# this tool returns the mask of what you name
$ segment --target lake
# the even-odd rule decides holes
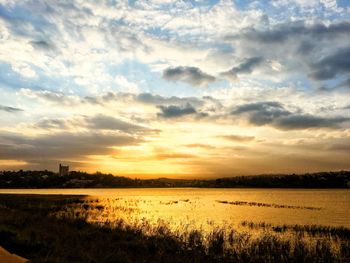
[[[0,193],[25,194],[52,194],[75,195],[87,195],[86,199],[102,204],[104,208],[90,215],[89,221],[99,221],[114,220],[121,218],[131,223],[143,220],[155,223],[164,222],[174,229],[184,225],[188,228],[200,228],[204,230],[209,230],[215,226],[225,227],[239,225],[243,220],[256,223],[263,222],[277,225],[286,224],[338,226],[350,227],[350,190],[298,189],[212,189],[190,188],[146,188],[144,189],[0,189]]]

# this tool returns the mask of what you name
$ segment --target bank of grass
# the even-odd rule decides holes
[[[96,211],[103,208],[97,201],[88,207],[86,199],[82,196],[62,196],[16,195],[0,195],[0,245],[11,252],[30,259],[34,262],[167,262],[313,262],[348,262],[350,257],[350,242],[349,229],[343,228],[336,228],[297,226],[274,226],[262,223],[258,224],[246,222],[241,225],[248,231],[237,231],[233,230],[229,232],[217,229],[205,237],[201,231],[194,231],[175,233],[171,231],[164,225],[160,225],[152,231],[152,235],[146,235],[142,229],[142,225],[129,227],[121,222],[117,224],[95,224],[87,223],[82,215],[89,210],[92,205]],[[77,212],[79,216],[59,218],[53,215],[73,204],[83,208]],[[306,242],[303,236],[312,233],[316,233],[312,242]],[[259,236],[251,235],[250,231],[260,230]]]

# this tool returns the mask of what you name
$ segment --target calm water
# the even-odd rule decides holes
[[[94,215],[93,220],[105,220],[123,216],[133,220],[140,220],[145,219],[151,222],[164,221],[175,227],[179,224],[186,224],[198,227],[218,226],[236,225],[243,221],[272,223],[277,225],[284,224],[314,224],[332,226],[343,226],[350,227],[350,190],[315,190],[275,189],[204,189],[182,188],[172,188],[170,189],[14,189],[1,189],[0,193],[31,194],[39,194],[88,195],[87,199],[96,200],[104,205],[105,209]],[[236,202],[234,201],[251,202],[279,205],[279,208],[253,205],[236,205],[217,202],[219,201]],[[288,209],[284,206],[294,206]]]

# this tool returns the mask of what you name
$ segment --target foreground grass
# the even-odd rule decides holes
[[[141,227],[129,227],[124,224],[90,224],[85,221],[81,210],[78,217],[71,217],[59,218],[54,215],[70,206],[75,205],[81,206],[83,210],[88,210],[83,196],[49,196],[27,195],[0,195],[0,245],[11,252],[30,259],[34,262],[348,262],[350,255],[350,238],[349,229],[343,228],[336,228],[297,226],[284,226],[280,227],[267,224],[257,224],[246,222],[242,224],[249,232],[239,232],[233,230],[228,233],[220,229],[214,231],[205,237],[198,231],[191,231],[187,233],[173,233],[165,227],[161,226],[154,230],[152,235],[145,235]],[[313,234],[312,242],[303,242],[303,235]],[[258,229],[262,232],[256,237],[252,237],[249,231]],[[96,212],[101,209],[100,205],[95,205]]]

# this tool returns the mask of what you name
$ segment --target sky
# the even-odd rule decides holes
[[[273,1],[213,0],[172,1],[168,0],[130,1],[61,0],[0,0],[0,170],[18,169],[57,170],[59,163],[68,164],[71,170],[96,171],[131,177],[146,178],[168,177],[173,178],[211,178],[241,175],[275,173],[298,173],[350,169],[350,0],[277,0]]]

